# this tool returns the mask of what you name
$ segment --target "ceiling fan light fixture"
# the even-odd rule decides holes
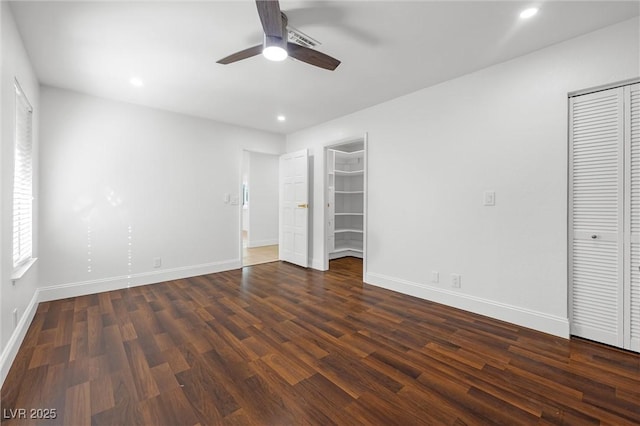
[[[271,61],[281,61],[285,60],[288,56],[287,51],[281,47],[277,46],[268,46],[263,49],[263,56],[267,59]]]
[[[265,58],[271,61],[283,61],[288,57],[288,53],[285,47],[287,42],[278,37],[271,37],[265,35],[262,54]]]

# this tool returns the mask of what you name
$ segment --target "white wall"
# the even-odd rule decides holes
[[[249,152],[249,217],[248,247],[255,247],[278,244],[279,230],[279,222],[278,218],[279,206],[279,156],[253,152]]]
[[[38,194],[38,123],[40,115],[39,89],[37,80],[17,29],[7,2],[0,2],[1,51],[0,82],[1,97],[0,116],[1,123],[0,140],[0,183],[1,189],[0,230],[0,386],[3,382],[34,312],[33,298],[38,285],[38,276],[39,262],[35,263],[23,277],[14,284],[11,280],[12,268],[12,204],[14,160],[15,99],[14,80],[18,80],[33,108],[34,190],[34,256],[38,256],[38,236],[37,223],[39,199]],[[12,313],[15,308],[18,312],[19,321],[22,326],[15,329]]]
[[[98,98],[49,87],[41,87],[42,116],[41,121],[41,281],[47,288],[43,298],[58,298],[67,294],[90,293],[115,288],[235,268],[241,266],[240,229],[242,153],[244,148],[278,155],[284,148],[284,136],[231,126],[211,121]],[[236,198],[237,205],[224,203],[226,193]],[[154,260],[161,257],[162,266],[154,269]]]
[[[567,92],[640,76],[639,19],[633,19],[480,71],[287,136],[287,152],[309,147],[314,157],[314,217],[313,265],[322,265],[324,221],[323,199],[324,145],[368,132],[368,207],[367,282],[563,336],[568,336],[567,231]],[[496,190],[496,207],[483,207],[483,191]],[[462,287],[454,290],[450,284],[450,273],[462,274]],[[431,270],[440,272],[440,283],[430,283]]]

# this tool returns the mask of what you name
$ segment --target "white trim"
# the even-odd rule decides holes
[[[564,338],[569,338],[569,319],[507,304],[456,292],[383,275],[369,272],[365,277],[365,283],[373,285],[449,306],[504,321]]]
[[[619,248],[622,252],[621,272],[622,284],[619,290],[620,306],[620,323],[622,327],[621,339],[619,339],[620,346],[624,348],[630,348],[631,340],[631,281],[632,269],[631,262],[632,258],[631,253],[632,189],[631,185],[632,179],[632,168],[631,111],[631,85],[622,88],[622,94],[621,98],[623,111],[622,116],[622,140],[622,153],[623,157],[621,174],[622,184],[622,191],[621,226],[619,232],[620,243]]]
[[[624,86],[629,86],[640,82],[640,76],[616,82],[597,86],[585,89],[576,90],[568,93],[569,98],[606,90],[607,90]]]
[[[273,239],[268,239],[253,241],[249,240],[247,243],[247,248],[253,248],[267,246],[274,245],[278,245],[279,241],[278,242],[278,238],[271,238]]]
[[[16,281],[20,280],[36,262],[39,259],[37,258],[32,257],[27,260],[26,261],[15,268],[11,276],[11,280],[15,282]]]
[[[27,306],[17,325],[0,355],[0,387],[2,387],[5,379],[11,367],[21,345],[24,339],[37,310],[38,303],[39,291],[36,290],[31,300]]]
[[[574,159],[573,144],[573,126],[571,125],[574,112],[574,99],[569,97],[567,114],[568,112],[567,141],[568,141],[567,148],[568,161],[567,176],[567,193],[568,195],[567,206],[567,276],[568,280],[567,285],[568,296],[567,301],[567,307],[568,317],[571,333],[571,327],[574,322],[573,315],[573,305],[574,291],[573,284],[574,280],[573,265],[573,257],[574,221],[572,213],[574,209],[573,182]]]
[[[326,271],[329,269],[325,265],[324,259],[314,258],[310,258],[310,262],[311,268],[320,271]]]
[[[86,281],[69,283],[45,287],[39,289],[40,295],[39,301],[41,302],[62,299],[138,286],[215,273],[241,268],[241,263],[240,259],[233,259],[224,261],[166,269],[158,271],[152,271],[136,274],[113,277]]]
[[[0,356],[0,388],[4,383],[5,379],[23,341],[36,312],[39,303],[49,301],[110,291],[136,286],[146,285],[179,279],[227,271],[241,268],[241,259],[236,259],[148,272],[143,273],[78,282],[69,283],[37,288],[31,300]]]
[[[238,213],[238,254],[240,261],[240,266],[243,267],[244,265],[244,246],[243,248],[244,240],[243,238],[244,224],[244,194],[243,188],[244,184],[243,180],[244,166],[244,159],[245,153],[251,152],[243,148],[240,155],[239,178],[239,194],[241,194],[241,199],[239,203]],[[247,229],[247,237],[250,235]]]
[[[366,277],[368,273],[368,264],[367,260],[368,244],[368,201],[369,197],[368,178],[369,174],[368,155],[369,151],[368,142],[368,132],[365,132],[363,137],[364,147],[364,165],[363,188],[364,193],[363,206],[363,249],[362,253],[363,265],[363,273],[362,278],[366,283]]]

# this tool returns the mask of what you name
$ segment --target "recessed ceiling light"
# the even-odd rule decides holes
[[[278,121],[283,122],[287,119],[286,118],[284,115],[278,115],[277,118]]]
[[[539,9],[534,7],[523,10],[519,15],[521,19],[527,19],[532,17],[537,14]]]
[[[143,82],[140,78],[136,77],[132,77],[130,80],[130,84],[136,87],[142,87],[144,83]]]

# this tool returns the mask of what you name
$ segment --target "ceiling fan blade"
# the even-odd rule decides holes
[[[341,62],[338,60],[318,51],[290,42],[286,44],[289,56],[309,64],[325,69],[334,71]]]
[[[235,62],[255,56],[261,54],[263,49],[263,45],[262,44],[254,46],[244,50],[234,53],[228,56],[217,61],[217,63],[222,64],[229,64]]]
[[[282,16],[278,0],[256,0],[258,12],[263,28],[264,32],[267,36],[283,38],[283,27]]]

